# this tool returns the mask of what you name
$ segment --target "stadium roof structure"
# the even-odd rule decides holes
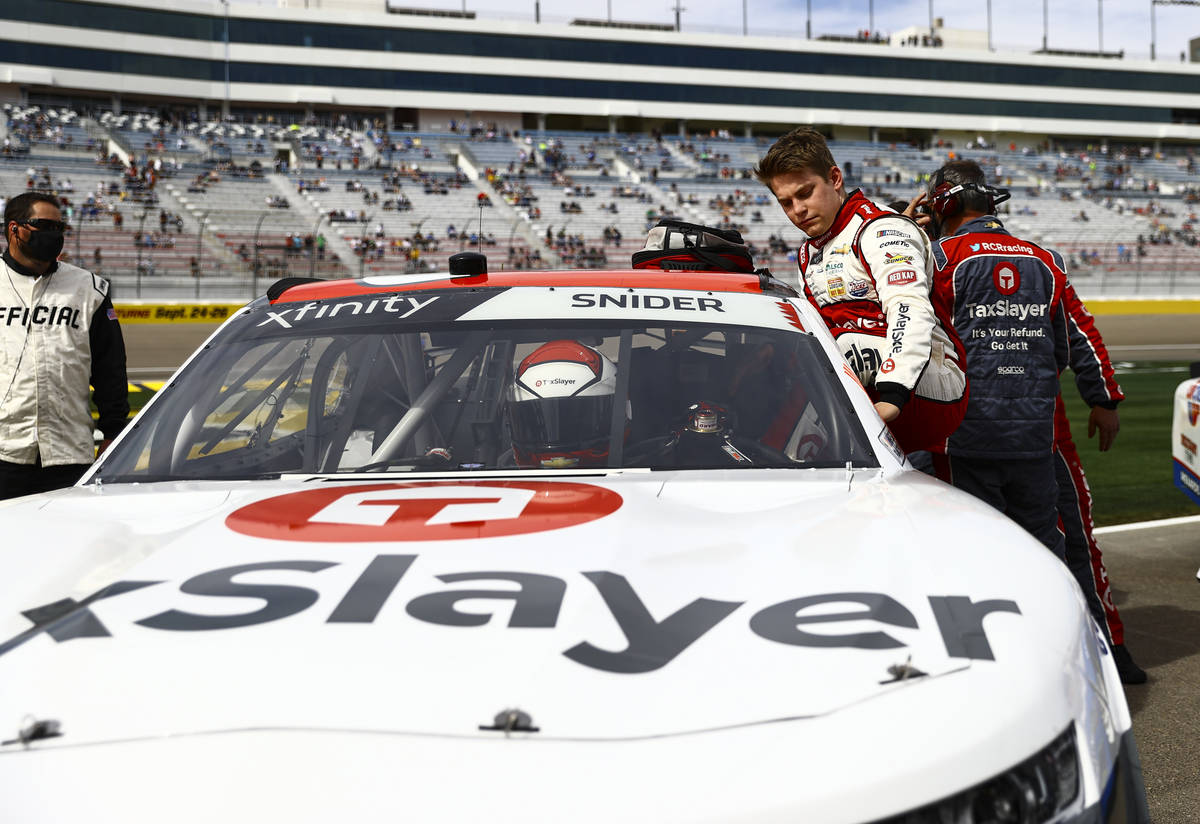
[[[386,13],[382,3],[378,12],[178,2],[166,10],[155,0],[42,0],[2,5],[5,43],[0,61],[0,96],[19,101],[24,94],[120,95],[127,106],[138,101],[244,107],[329,107],[389,114],[458,111],[486,119],[556,116],[745,124],[747,130],[807,123],[829,128],[836,136],[878,138],[881,130],[1108,137],[1131,140],[1200,140],[1200,65],[852,43],[773,37],[753,37]]]

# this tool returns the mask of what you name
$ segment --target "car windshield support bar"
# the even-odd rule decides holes
[[[374,463],[393,457],[397,451],[427,419],[432,408],[488,342],[492,333],[487,329],[470,334],[464,342],[428,385],[380,445],[370,457],[368,463]]]
[[[609,445],[609,467],[618,468],[622,466],[624,442],[626,430],[626,412],[629,394],[630,375],[632,364],[632,329],[626,328],[621,333],[618,356],[618,364]]]

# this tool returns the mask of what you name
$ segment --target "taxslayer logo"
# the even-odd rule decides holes
[[[888,274],[887,279],[888,284],[892,286],[900,286],[909,284],[915,282],[917,278],[917,274],[915,270],[911,269],[905,269],[892,272]]]
[[[1020,288],[1020,277],[1018,271],[1011,263],[1001,262],[994,267],[993,274],[993,281],[996,288],[1002,295],[1009,296],[1015,293]]]
[[[1044,304],[1024,304],[1000,300],[993,304],[967,304],[966,309],[969,317],[1009,317],[1024,320],[1033,317],[1041,317],[1046,316],[1048,307]]]
[[[227,517],[226,526],[237,532],[255,537],[290,541],[321,542],[423,541],[467,539],[529,534],[584,524],[615,512],[623,503],[618,493],[595,485],[564,482],[480,481],[470,483],[448,482],[425,482],[335,486],[277,496],[245,506]]]

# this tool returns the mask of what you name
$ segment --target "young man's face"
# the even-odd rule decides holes
[[[844,181],[840,168],[833,165],[827,178],[809,170],[784,173],[771,178],[768,185],[788,218],[794,225],[810,237],[820,236],[830,228],[845,198]]]

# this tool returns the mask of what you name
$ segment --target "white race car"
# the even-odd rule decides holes
[[[25,824],[48,822],[953,822],[960,824],[1148,820],[1131,719],[1113,661],[1067,568],[1009,519],[908,465],[812,307],[785,286],[761,275],[628,270],[413,276],[330,282],[283,282],[230,319],[196,352],[77,487],[9,502],[0,512],[0,819]]]

